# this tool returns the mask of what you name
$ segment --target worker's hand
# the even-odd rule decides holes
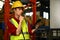
[[[20,32],[20,28],[17,28],[16,33],[16,35],[19,35],[21,31]]]
[[[35,27],[35,29],[38,29],[39,25],[37,24]]]
[[[19,17],[20,22],[23,22],[21,21],[25,18],[22,16]]]
[[[19,35],[21,32],[21,26],[22,28],[20,21],[18,27],[16,31],[16,35]]]
[[[39,25],[37,25],[36,24],[35,29],[32,30],[32,34],[33,33],[38,29]]]
[[[36,30],[37,29],[32,29],[32,33],[34,33]]]
[[[18,27],[16,31],[16,35],[19,35],[21,32],[21,23],[24,18],[25,17],[21,16],[20,15],[19,20],[20,21]]]

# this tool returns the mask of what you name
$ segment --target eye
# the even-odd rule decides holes
[[[19,10],[22,10],[22,8],[19,8]]]
[[[23,8],[21,7],[19,7],[19,10],[23,10]]]
[[[23,10],[23,7],[18,7],[13,9],[17,10],[15,9]]]

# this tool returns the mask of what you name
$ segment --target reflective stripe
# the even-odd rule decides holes
[[[18,28],[18,24],[15,20],[14,18],[11,18],[10,22],[17,28]]]
[[[13,40],[24,39],[23,36],[23,34],[18,35],[20,36],[11,35],[10,40]],[[29,36],[29,34],[24,34],[25,39],[30,39]]]
[[[23,20],[21,26],[22,24],[22,31],[24,32],[28,32],[28,27],[25,20]]]

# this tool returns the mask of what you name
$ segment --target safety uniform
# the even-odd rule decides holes
[[[22,31],[20,35],[18,36],[16,36],[16,30],[18,26],[19,20],[14,17],[9,20],[8,21],[7,27],[8,25],[8,27],[5,33],[5,35],[4,40],[24,40],[25,37],[25,40],[30,40],[30,37],[28,32],[28,28],[26,23],[24,19],[22,22]],[[24,33],[24,37],[23,35]],[[13,24],[14,23],[16,24]],[[23,32],[23,33],[22,34],[22,32]]]
[[[25,19],[23,20],[21,25],[22,27],[22,29],[20,35],[17,36],[16,33],[16,29],[18,28],[19,20],[14,17],[12,18],[9,20],[8,19],[7,28],[5,31],[5,33],[4,38],[5,36],[4,40],[30,40],[30,37],[29,36],[27,24],[26,25]],[[12,9],[19,7],[23,7],[23,4],[19,1],[15,1],[17,2],[14,2],[11,8]]]
[[[23,20],[21,26],[22,24],[22,31],[20,35],[18,36],[14,36],[12,35],[10,36],[10,40],[25,40],[23,39],[28,40],[30,39],[28,31],[28,28],[26,23],[25,20]],[[14,25],[15,25],[16,28],[18,28],[18,24],[14,18],[11,18],[10,22]]]

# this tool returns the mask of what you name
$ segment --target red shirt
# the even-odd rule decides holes
[[[8,19],[7,27],[7,31],[5,28],[4,39],[5,40],[10,40],[10,35],[16,35],[16,29],[17,29]],[[28,30],[31,35],[33,35],[31,31],[32,31],[32,29],[28,21]],[[14,17],[14,18],[17,22],[18,24],[19,22],[19,20]],[[34,35],[31,39],[31,40],[35,40],[35,39]]]
[[[10,40],[10,35],[16,35],[16,29],[17,29],[8,19],[7,25],[7,29],[5,29],[4,38],[4,40]],[[19,22],[19,20],[14,17],[14,18],[17,22],[18,24]]]

